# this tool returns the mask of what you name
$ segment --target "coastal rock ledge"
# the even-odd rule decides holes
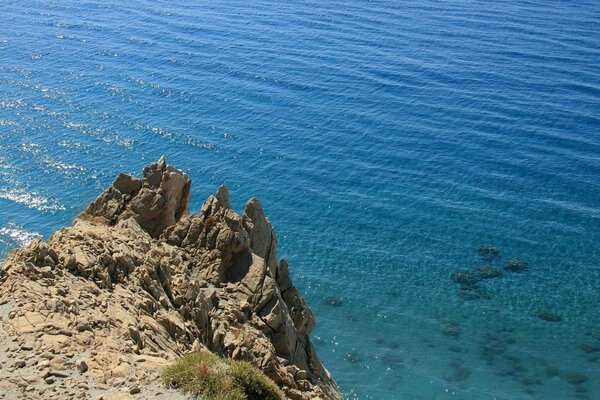
[[[241,217],[231,209],[227,189],[222,187],[204,203],[198,214],[192,215],[188,210],[191,181],[185,173],[170,166],[162,159],[145,168],[141,179],[122,174],[68,227],[53,234],[47,242],[37,239],[25,248],[12,251],[0,269],[0,399],[186,399],[187,395],[160,385],[159,377],[163,368],[185,354],[196,351],[209,351],[232,359],[249,361],[275,381],[289,399],[343,399],[335,383],[320,361],[311,343],[310,335],[315,326],[313,313],[291,281],[286,260],[278,260],[276,235],[258,199],[250,199]]]

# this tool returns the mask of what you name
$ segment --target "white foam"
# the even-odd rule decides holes
[[[60,211],[65,210],[65,207],[59,203],[39,195],[34,192],[30,193],[19,189],[2,189],[0,192],[0,199],[4,199],[12,201],[16,203],[26,205],[27,207],[41,211]]]
[[[18,123],[12,120],[0,119],[0,126],[18,126]]]
[[[35,232],[31,232],[24,229],[13,223],[9,223],[0,229],[0,236],[4,236],[8,238],[19,246],[22,247],[27,245],[37,238],[41,237],[40,233]]]

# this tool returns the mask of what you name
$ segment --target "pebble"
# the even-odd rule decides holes
[[[87,364],[84,360],[81,360],[81,361],[77,363],[77,370],[82,374],[88,371],[88,367],[89,368]]]
[[[133,395],[136,394],[140,393],[141,391],[142,390],[138,387],[132,387],[129,392],[129,393]]]
[[[55,370],[60,370],[64,369],[65,359],[61,357],[55,357],[50,360],[50,367]]]
[[[69,376],[69,374],[64,372],[53,370],[52,369],[49,373],[49,376],[53,376],[59,378],[68,378]]]

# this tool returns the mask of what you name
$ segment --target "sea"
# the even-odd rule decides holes
[[[69,223],[122,171],[134,174],[164,154],[168,163],[186,171],[193,180],[191,211],[197,213],[203,201],[223,183],[229,187],[234,209],[241,213],[248,198],[259,197],[278,234],[279,256],[288,259],[295,282],[318,317],[312,340],[320,357],[347,399],[482,400],[600,400],[600,2],[583,0],[404,0],[239,1],[0,0],[0,257],[38,237],[46,238]],[[484,264],[490,279],[481,279]]]

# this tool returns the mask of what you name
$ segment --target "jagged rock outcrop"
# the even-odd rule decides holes
[[[231,358],[250,361],[280,385],[289,399],[342,399],[332,378],[320,362],[310,341],[310,335],[315,326],[315,318],[298,290],[292,285],[286,260],[277,261],[277,239],[259,200],[251,199],[241,217],[232,210],[227,189],[222,187],[205,202],[198,214],[189,214],[188,205],[191,181],[186,174],[169,166],[162,160],[144,169],[141,179],[122,174],[68,227],[57,232],[46,242],[37,239],[27,247],[10,253],[0,272],[0,342],[12,343],[11,357],[0,370],[0,391],[30,398],[121,398],[145,396],[149,398],[177,398],[154,385],[158,372],[163,366],[187,352],[205,349]]]

